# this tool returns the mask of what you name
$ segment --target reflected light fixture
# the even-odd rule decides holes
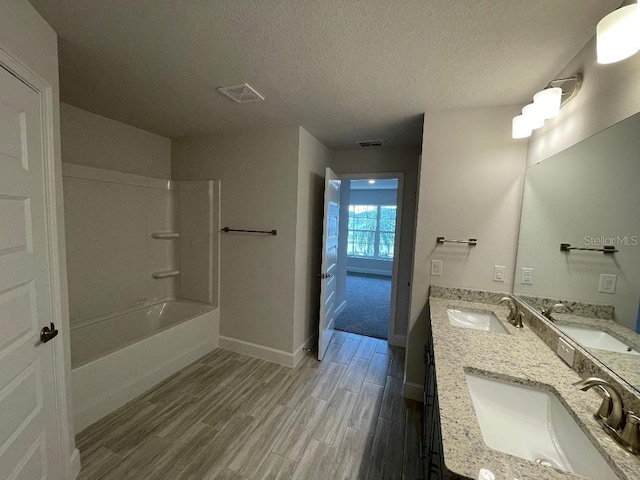
[[[372,185],[375,184],[375,180],[374,179],[370,179],[369,181],[368,179],[368,183]]]
[[[640,50],[640,5],[636,3],[621,7],[606,16],[597,24],[597,62],[601,64],[611,64],[629,58]]]
[[[571,77],[552,80],[545,88],[534,95],[532,103],[523,107],[522,114],[513,118],[512,123],[512,138],[517,139],[526,138],[530,136],[533,130],[540,128],[544,125],[545,121],[558,115],[560,111],[560,107],[575,96],[582,83],[582,75],[579,73]]]

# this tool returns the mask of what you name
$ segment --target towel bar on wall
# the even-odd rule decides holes
[[[272,230],[268,231],[262,230],[256,230],[236,229],[232,229],[228,227],[221,228],[221,232],[229,233],[230,232],[252,233],[256,233],[273,235],[273,236],[277,235],[277,230]]]
[[[475,238],[471,238],[467,240],[446,239],[444,236],[441,236],[437,237],[436,242],[439,244],[449,243],[468,244],[469,246],[473,246],[477,245],[477,239]]]
[[[180,275],[180,271],[178,270],[168,270],[166,271],[152,272],[152,277],[156,279],[161,279]]]

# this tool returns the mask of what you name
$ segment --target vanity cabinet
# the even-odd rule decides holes
[[[423,426],[422,451],[424,462],[424,479],[435,480],[444,478],[444,467],[441,429],[438,402],[436,374],[432,336],[430,331],[425,346],[424,363],[425,361],[425,374],[423,404]]]

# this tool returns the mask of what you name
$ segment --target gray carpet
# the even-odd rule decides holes
[[[345,309],[338,317],[335,322],[335,329],[377,338],[387,339],[390,310],[391,279],[387,277],[349,273],[347,277],[346,291],[347,295],[347,305]]]

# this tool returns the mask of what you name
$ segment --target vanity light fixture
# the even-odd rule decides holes
[[[616,10],[604,17],[597,25],[597,62],[601,64],[608,64],[617,62],[630,57],[640,50],[640,5],[637,3],[632,3]]]
[[[558,87],[549,87],[533,95],[534,105],[536,105],[540,116],[545,120],[555,117],[559,114],[562,98],[562,88]]]
[[[532,103],[523,107],[522,114],[513,118],[512,123],[512,138],[516,139],[527,138],[531,135],[533,130],[540,128],[544,125],[545,121],[558,115],[561,106],[574,97],[582,84],[582,75],[579,73],[571,77],[552,80],[545,88],[534,95]]]
[[[533,130],[540,128],[544,125],[545,119],[542,115],[542,113],[537,104],[531,103],[522,108],[522,115],[529,127]]]
[[[527,138],[532,135],[532,129],[526,119],[522,114],[513,118],[512,123],[512,138],[516,139]]]

